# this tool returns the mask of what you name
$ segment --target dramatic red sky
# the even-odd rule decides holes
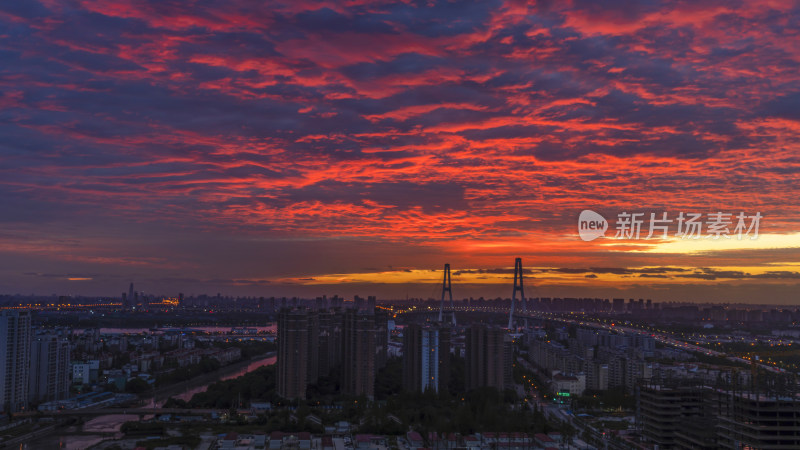
[[[443,263],[452,264],[455,296],[510,296],[514,256],[524,258],[528,296],[646,297],[656,300],[737,301],[798,304],[800,293],[800,2],[676,1],[418,2],[322,1],[24,0],[0,4],[0,293],[119,294],[131,280],[143,291],[168,294],[328,295],[435,296]],[[615,219],[620,212],[666,213],[673,219],[681,212],[762,214],[758,239],[675,239],[615,240]],[[577,235],[577,215],[584,209],[596,210],[611,221],[606,237],[585,243]]]

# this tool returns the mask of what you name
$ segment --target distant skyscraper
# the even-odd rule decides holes
[[[31,344],[31,359],[29,393],[30,402],[37,403],[66,399],[69,394],[70,345],[67,339],[54,334],[42,334],[34,337]]]
[[[425,391],[431,389],[437,392],[446,390],[449,381],[450,333],[450,328],[434,326],[421,326],[417,324],[409,324],[404,331],[403,360],[403,383],[405,389],[413,391]]]
[[[132,306],[130,305],[134,303],[134,286],[132,282],[131,282],[129,286],[128,294],[127,296],[127,300],[129,304],[123,306]]]
[[[278,321],[278,353],[277,394],[283,398],[292,399],[305,399],[308,374],[309,332],[308,319],[308,311],[304,309],[282,309],[279,314]]]
[[[466,332],[466,386],[467,390],[483,387],[492,387],[502,390],[513,386],[512,378],[513,350],[511,339],[503,329],[480,324],[471,326]]]
[[[31,314],[27,311],[0,311],[0,369],[0,404],[4,412],[16,412],[24,410],[28,402],[28,389],[31,351],[30,347],[31,337]]]

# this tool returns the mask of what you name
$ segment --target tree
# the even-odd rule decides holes
[[[136,377],[127,381],[125,387],[125,391],[129,393],[139,394],[145,392],[150,389],[150,385],[145,380],[141,378]]]

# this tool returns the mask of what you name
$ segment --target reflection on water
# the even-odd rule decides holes
[[[180,393],[173,393],[162,398],[157,398],[155,402],[155,407],[162,407],[169,397],[186,401],[190,401],[193,395],[206,391],[210,385],[217,381],[233,379],[255,370],[260,367],[270,365],[275,363],[277,358],[274,356],[254,361],[236,371],[233,371],[222,376],[217,380],[197,386],[187,385],[186,389]],[[153,404],[153,400],[149,399],[146,404]]]
[[[97,417],[85,422],[80,430],[75,427],[61,429],[55,434],[30,441],[24,444],[21,448],[25,450],[54,449],[79,450],[88,448],[106,439],[113,438],[120,439],[123,435],[119,429],[125,422],[153,418],[152,414],[141,418],[137,415],[127,414],[128,415],[116,414]],[[209,385],[221,380],[233,379],[255,370],[260,367],[274,364],[277,358],[274,356],[254,361],[243,367],[221,376],[219,380],[215,380],[196,386],[191,386],[181,393],[170,397],[189,401],[193,395],[207,390]],[[167,398],[157,400],[155,404],[159,407],[163,405]],[[77,435],[71,434],[79,431],[96,434]],[[146,404],[152,404],[154,399],[149,399]]]
[[[154,332],[157,333],[162,333],[166,331],[186,330],[187,331],[194,330],[207,333],[231,333],[233,328],[239,328],[228,326],[198,326],[194,327],[183,327],[179,328],[161,327],[155,329],[139,327],[138,328],[116,327],[101,327],[99,330],[101,334],[137,334]],[[270,332],[275,333],[277,328],[276,324],[265,326],[249,326],[244,328],[251,330],[255,330],[259,333],[263,333]],[[85,331],[81,329],[76,329],[74,333],[79,334]],[[254,336],[247,334],[242,334],[242,336]]]

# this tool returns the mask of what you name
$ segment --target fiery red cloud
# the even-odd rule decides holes
[[[796,301],[799,209],[796,197],[800,171],[800,8],[796,2],[492,2],[274,2],[71,1],[34,0],[0,5],[0,131],[0,206],[0,291],[114,293],[134,278],[155,292],[216,290],[260,295],[315,294],[374,290],[383,295],[429,295],[427,271],[447,262],[464,270],[465,294],[507,295],[485,271],[508,267],[515,256],[523,256],[542,295],[608,295],[619,292],[668,300],[747,300],[753,293],[776,302]],[[621,211],[762,213],[763,245],[690,246],[664,241],[580,241],[576,217],[586,208],[613,218]],[[653,275],[641,268],[680,268]]]

